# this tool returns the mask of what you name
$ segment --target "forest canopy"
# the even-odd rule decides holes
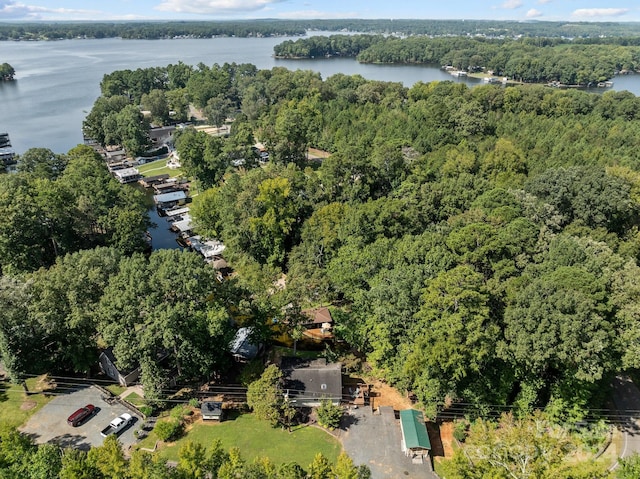
[[[131,107],[156,91],[197,106],[224,105],[233,117],[229,138],[218,138],[187,128],[177,135],[176,146],[186,173],[200,189],[191,209],[199,233],[224,241],[226,258],[238,274],[228,288],[200,289],[185,272],[185,290],[176,297],[166,279],[172,263],[189,271],[197,266],[184,256],[156,252],[147,262],[136,256],[121,260],[96,298],[103,316],[91,330],[98,336],[117,338],[117,328],[155,332],[143,344],[174,348],[185,377],[205,376],[225,365],[199,338],[221,335],[233,305],[241,304],[265,337],[285,305],[332,304],[336,318],[336,332],[354,355],[366,360],[376,374],[414,394],[431,415],[456,402],[469,413],[480,415],[506,407],[521,415],[542,407],[556,420],[581,420],[601,404],[611,374],[639,366],[640,317],[638,313],[640,178],[637,156],[640,139],[640,100],[628,92],[609,92],[599,95],[527,85],[508,87],[486,85],[473,88],[451,82],[418,83],[412,87],[338,74],[325,79],[311,71],[259,70],[250,65],[182,65],[117,72],[104,76],[101,96],[87,118],[98,129],[101,108],[126,98]],[[139,352],[135,343],[121,343],[118,350],[149,358],[152,348]],[[211,361],[189,362],[180,341]],[[321,160],[308,159],[309,146],[325,150],[330,156]],[[146,284],[156,288],[148,301],[135,301]],[[153,309],[155,297],[171,299],[165,310]],[[258,155],[256,140],[268,151],[268,162]],[[194,301],[211,293],[211,305]],[[182,328],[192,322],[197,336]],[[9,317],[24,317],[18,308]]]
[[[470,72],[487,72],[521,82],[536,83],[558,82],[573,85],[587,85],[605,81],[622,71],[636,71],[640,66],[640,49],[638,38],[628,39],[614,39],[608,38],[570,41],[565,39],[537,38],[510,39],[477,37],[435,38],[420,36],[406,38],[366,35],[333,35],[328,37],[318,36],[295,40],[288,40],[274,47],[276,58],[315,58],[335,56],[356,57],[360,63],[418,63],[444,65]]]

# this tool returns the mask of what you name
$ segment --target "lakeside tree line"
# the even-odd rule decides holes
[[[514,37],[522,35],[530,37],[579,38],[621,37],[637,36],[640,30],[637,24],[610,22],[549,22],[545,21],[529,22],[490,20],[365,19],[287,20],[256,19],[244,21],[168,21],[146,22],[64,22],[0,23],[0,40],[55,40],[81,38],[167,39],[176,38],[211,38],[217,36],[253,37],[305,35],[308,30],[363,32],[385,34],[418,35],[485,35],[493,37]]]
[[[471,72],[490,71],[499,76],[505,76],[512,80],[530,83],[543,83],[555,81],[571,85],[587,85],[608,80],[621,71],[635,72],[640,66],[640,48],[637,39],[614,39],[610,38],[573,41],[547,38],[493,39],[478,37],[439,38],[417,37],[402,38],[366,35],[333,35],[328,37],[318,36],[296,40],[288,40],[274,47],[275,56],[282,58],[319,58],[327,56],[355,57],[359,62],[368,63],[432,64],[449,65],[457,69]]]

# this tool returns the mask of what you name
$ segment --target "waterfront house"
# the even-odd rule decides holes
[[[153,145],[161,145],[171,140],[176,129],[176,126],[163,126],[159,127],[149,128],[149,137]]]
[[[122,184],[134,182],[138,181],[142,176],[139,172],[139,170],[135,168],[125,168],[123,169],[114,170],[113,173],[114,177]]]

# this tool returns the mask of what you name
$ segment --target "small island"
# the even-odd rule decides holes
[[[14,80],[15,71],[13,67],[9,64],[5,62],[0,65],[0,81],[10,81]]]

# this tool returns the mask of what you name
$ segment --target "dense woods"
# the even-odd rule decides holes
[[[483,35],[513,37],[520,35],[531,37],[577,38],[628,37],[637,35],[640,29],[637,24],[609,22],[548,22],[544,21],[530,22],[486,20],[462,20],[360,19],[296,20],[253,20],[247,21],[169,21],[147,22],[74,22],[0,23],[0,40],[53,40],[81,38],[167,39],[184,37],[209,38],[215,36],[258,37],[304,35],[308,30],[358,32],[413,35]]]
[[[476,37],[440,38],[418,37],[401,38],[365,35],[333,35],[328,37],[318,36],[293,41],[289,40],[274,47],[275,56],[285,58],[318,58],[328,56],[341,56],[356,57],[358,61],[368,63],[417,63],[447,65],[469,72],[490,71],[496,75],[527,83],[559,82],[564,84],[581,85],[595,84],[609,79],[621,71],[636,71],[640,66],[640,47],[635,39],[590,39],[586,41],[574,41],[545,38],[526,38],[518,40]]]
[[[110,101],[133,87],[140,98],[159,88],[169,96],[176,91],[201,107],[215,98],[226,101],[237,114],[229,138],[215,138],[187,129],[176,142],[186,171],[204,188],[191,207],[200,232],[224,240],[240,286],[253,293],[254,304],[265,319],[290,302],[305,305],[335,303],[341,337],[384,378],[414,393],[431,414],[458,400],[476,415],[494,407],[507,407],[521,413],[544,407],[557,419],[578,419],[590,416],[607,391],[602,386],[613,372],[638,367],[636,354],[640,325],[633,305],[637,298],[639,177],[637,163],[639,99],[624,91],[599,95],[529,86],[503,88],[491,85],[473,88],[449,82],[405,86],[338,74],[323,81],[317,73],[276,68],[261,72],[244,65],[182,66],[105,75],[102,101]],[[269,163],[261,167],[250,147],[258,139],[270,153]],[[310,145],[333,153],[321,162],[309,162],[305,153]],[[271,284],[285,272],[287,289],[276,292]],[[148,74],[158,81],[140,82]]]

